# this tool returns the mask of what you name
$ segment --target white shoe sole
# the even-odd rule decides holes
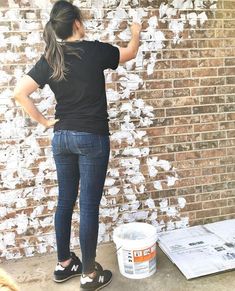
[[[110,284],[112,280],[112,279],[111,277],[110,281],[109,281],[105,284],[101,286],[96,289],[88,289],[80,287],[80,290],[89,291],[98,291]]]

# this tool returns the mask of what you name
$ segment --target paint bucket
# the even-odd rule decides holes
[[[150,224],[144,223],[135,222],[118,226],[114,231],[113,235],[113,239],[115,243],[117,248],[118,262],[120,273],[124,276],[128,278],[135,279],[140,279],[145,278],[150,276],[156,272],[156,245],[157,237],[156,228]]]

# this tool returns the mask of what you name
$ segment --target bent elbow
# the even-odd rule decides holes
[[[13,99],[18,102],[20,102],[25,96],[25,94],[24,94],[19,90],[15,89],[13,93]]]

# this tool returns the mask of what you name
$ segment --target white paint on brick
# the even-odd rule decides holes
[[[182,197],[179,197],[178,200],[178,204],[180,208],[184,208],[186,204],[186,199]]]
[[[155,204],[153,199],[150,198],[145,201],[145,205],[149,207],[150,209],[154,209],[155,208]]]
[[[162,201],[160,203],[160,211],[162,212],[166,212],[168,208],[168,200],[166,198],[162,199]]]
[[[119,130],[111,135],[111,140],[115,142],[126,142],[130,145],[123,150],[119,165],[123,167],[124,175],[124,181],[118,169],[110,169],[105,184],[108,188],[106,193],[113,196],[119,194],[123,188],[125,197],[129,203],[122,205],[122,211],[133,211],[134,213],[124,213],[118,217],[118,207],[104,209],[102,213],[106,216],[112,215],[116,223],[126,222],[149,218],[158,230],[182,227],[188,226],[188,218],[180,218],[180,209],[184,208],[187,201],[183,198],[178,198],[178,205],[168,205],[167,199],[163,199],[160,203],[160,211],[165,213],[170,217],[178,217],[176,222],[171,221],[166,225],[165,221],[157,222],[157,212],[154,201],[149,198],[144,202],[149,209],[139,211],[140,203],[137,199],[136,194],[145,193],[145,179],[140,166],[140,159],[146,158],[151,152],[147,146],[141,147],[141,142],[149,143],[146,131],[140,128],[151,126],[154,117],[153,107],[148,105],[143,99],[130,99],[131,93],[140,88],[145,89],[144,82],[138,74],[138,70],[147,68],[147,74],[151,75],[154,71],[157,61],[157,53],[164,48],[165,36],[163,32],[158,29],[158,21],[167,22],[174,35],[173,41],[176,45],[180,40],[187,20],[193,28],[199,21],[202,26],[207,19],[207,13],[198,11],[203,8],[203,1],[194,0],[195,14],[181,13],[179,20],[174,19],[181,9],[192,9],[193,1],[174,1],[163,2],[160,7],[160,13],[159,20],[155,15],[148,20],[148,26],[141,34],[142,44],[139,49],[137,58],[118,68],[117,72],[122,88],[119,92],[112,89],[107,90],[108,102],[126,101],[122,106],[118,105],[110,110],[110,117],[112,121],[120,121],[118,116],[120,111],[124,116]],[[10,139],[17,138],[21,142],[11,145],[6,145],[0,152],[0,162],[7,165],[2,172],[3,186],[12,191],[0,196],[3,205],[0,209],[0,216],[6,214],[6,207],[23,208],[27,206],[27,199],[31,198],[40,202],[46,195],[44,185],[45,179],[56,180],[55,166],[49,149],[41,150],[37,138],[52,136],[52,131],[46,131],[43,126],[37,125],[33,131],[28,129],[24,116],[16,115],[13,109],[12,96],[12,91],[8,89],[0,93],[0,113],[4,115],[7,122],[0,126],[0,134],[2,139]],[[93,13],[96,19],[86,21],[86,26],[94,31],[88,33],[88,39],[99,39],[107,35],[110,42],[114,41],[116,32],[123,20],[141,22],[143,17],[147,15],[148,9],[137,7],[139,1],[115,1],[86,1],[80,0],[73,3],[81,7],[91,7],[93,3],[101,10]],[[47,0],[29,2],[32,7],[44,8],[41,12],[42,23],[27,13],[28,20],[22,19],[19,9],[11,9],[5,13],[4,19],[17,21],[21,31],[28,31],[26,42],[29,46],[25,48],[25,53],[28,59],[37,58],[37,50],[30,47],[41,42],[41,35],[38,30],[48,19],[49,11],[52,4]],[[170,187],[174,186],[179,177],[169,161],[161,160],[155,157],[147,159],[149,175],[156,190],[162,190],[164,185]],[[52,216],[38,219],[46,207],[41,205],[36,207],[28,219],[25,215],[18,216],[14,219],[9,219],[0,224],[0,228],[4,230],[14,228],[18,224],[16,231],[23,233],[29,225],[37,229],[40,225],[44,227],[52,224],[53,220]],[[39,109],[45,113],[54,106],[54,100],[47,85],[40,93],[35,93],[33,98],[39,102]],[[37,247],[40,252],[45,252],[47,246],[55,248],[55,241],[54,234],[49,234],[38,238],[41,242]],[[0,45],[4,48],[9,41],[16,47],[21,45],[23,41],[19,35],[13,35],[6,39],[4,34],[0,32]],[[20,59],[20,54],[13,51],[8,51],[0,54],[0,62],[4,64],[8,62],[15,63]],[[35,177],[35,189],[14,190],[16,186],[34,179]],[[101,224],[100,235],[102,242],[110,239],[108,231],[111,225]],[[40,161],[38,172],[35,176],[30,168],[44,152],[48,161]],[[106,30],[98,18],[104,15],[103,7],[113,8],[107,14],[108,26]],[[3,250],[3,254],[8,258],[21,257],[19,253],[13,253]],[[11,75],[5,73],[0,80],[0,84],[11,81]],[[15,244],[15,232],[8,235],[6,243]],[[26,242],[25,247],[27,255],[32,255],[35,251]],[[129,28],[119,35],[124,39],[129,39],[130,32]],[[57,187],[52,187],[47,196],[57,196]],[[158,173],[164,171],[168,172],[162,181],[157,180]],[[17,68],[14,72],[16,79],[21,77],[23,70]],[[56,203],[52,201],[47,201],[47,208],[52,211]],[[120,187],[114,187],[115,182],[119,176],[122,182]],[[9,6],[15,8],[19,6],[13,0],[9,0]],[[145,51],[151,54],[149,59],[144,58]],[[73,237],[73,245],[78,245],[78,241]],[[104,206],[109,203],[108,199],[103,199]],[[211,1],[211,10],[217,6]],[[8,27],[3,27],[0,31],[7,31]],[[112,81],[111,74],[107,80]],[[133,119],[138,120],[134,124]]]

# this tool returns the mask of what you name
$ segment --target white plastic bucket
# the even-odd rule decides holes
[[[124,276],[128,278],[135,279],[140,279],[145,278],[150,276],[156,272],[156,245],[157,237],[156,228],[150,224],[144,223],[135,222],[121,225],[115,229],[113,235],[113,239],[116,245],[117,249],[118,261],[120,273]]]

